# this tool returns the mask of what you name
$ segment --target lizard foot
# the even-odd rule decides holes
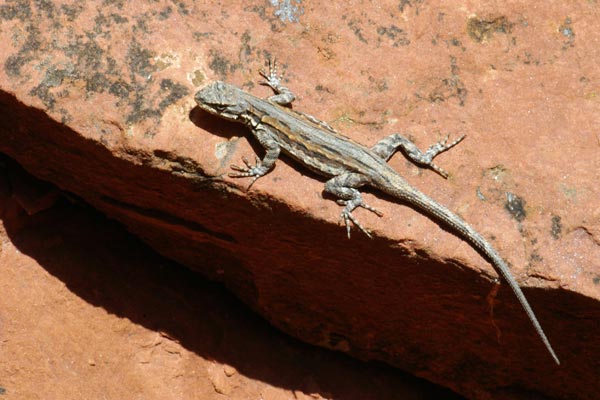
[[[283,73],[278,76],[278,64],[276,59],[268,59],[268,74],[264,69],[259,70],[259,73],[265,80],[260,81],[259,84],[271,87],[272,89],[277,91],[281,87],[281,83],[283,79]]]
[[[345,224],[347,232],[347,236],[350,240],[351,234],[351,226],[350,221],[364,233],[370,238],[372,238],[372,236],[370,232],[364,228],[352,214],[352,213],[346,210],[342,210],[340,217],[340,220],[343,220]]]
[[[247,189],[248,191],[256,180],[264,175],[268,172],[268,169],[262,165],[262,163],[258,156],[256,156],[256,163],[254,166],[250,164],[246,157],[241,157],[246,167],[242,167],[235,165],[230,165],[231,169],[238,172],[231,173],[227,176],[234,178],[253,177]]]
[[[424,154],[423,160],[423,164],[427,165],[443,177],[448,179],[448,173],[444,170],[433,163],[432,160],[439,154],[453,147],[459,143],[464,139],[466,135],[463,135],[449,144],[446,144],[448,140],[449,136],[448,134],[444,139],[430,146]]]
[[[345,206],[340,215],[340,220],[343,220],[345,224],[348,238],[352,237],[351,236],[351,222],[370,238],[373,238],[370,232],[360,224],[360,223],[352,214],[352,212],[355,208],[360,207],[364,208],[374,213],[380,217],[384,216],[380,211],[368,205],[361,200],[363,199],[358,199],[356,200],[338,200],[337,203]]]

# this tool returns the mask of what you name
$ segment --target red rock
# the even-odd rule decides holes
[[[587,39],[597,32],[593,3],[535,5],[512,3],[500,9],[493,3],[408,2],[373,5],[359,2],[305,7],[297,22],[282,23],[269,8],[184,4],[177,9],[161,4],[118,3],[111,5],[89,2],[77,9],[55,5],[41,9],[8,2],[2,10],[0,92],[0,148],[36,175],[78,195],[131,230],[163,254],[221,282],[274,325],[307,342],[344,351],[359,358],[381,360],[475,398],[502,398],[523,390],[565,398],[593,398],[598,377],[599,334],[595,324],[600,294],[600,215],[597,173],[600,169],[597,95],[599,49]],[[337,222],[339,206],[322,196],[322,181],[294,163],[282,159],[273,172],[245,192],[246,181],[210,178],[228,172],[228,165],[261,149],[244,138],[245,129],[204,116],[193,104],[193,93],[212,79],[225,79],[262,96],[269,92],[254,85],[266,52],[276,55],[287,66],[289,85],[299,95],[294,107],[323,119],[353,139],[369,145],[395,131],[407,133],[423,148],[447,134],[467,134],[466,140],[437,160],[451,175],[449,181],[407,163],[399,154],[390,163],[415,185],[459,214],[491,241],[511,266],[562,361],[562,367],[554,366],[508,287],[494,285],[495,271],[474,250],[421,214],[372,192],[365,200],[385,213],[383,218],[359,212],[356,216],[378,236],[373,242],[356,232],[349,242]]]
[[[134,397],[148,399],[189,399],[222,400],[225,392],[229,399],[286,398],[378,398],[405,397],[458,399],[457,395],[388,366],[362,363],[336,353],[301,343],[276,330],[234,298],[220,285],[209,282],[185,268],[160,256],[124,230],[121,225],[107,219],[94,210],[61,198],[52,206],[31,215],[21,204],[23,187],[50,187],[25,173],[15,163],[0,154],[0,396],[7,399],[128,399]]]

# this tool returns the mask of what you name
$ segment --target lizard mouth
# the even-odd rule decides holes
[[[214,115],[216,115],[226,119],[234,121],[238,119],[238,115],[228,112],[228,106],[219,104],[200,104],[199,106],[204,110]]]
[[[229,112],[229,107],[225,105],[213,105],[213,106],[218,114],[228,119],[236,120],[238,117],[238,115]]]

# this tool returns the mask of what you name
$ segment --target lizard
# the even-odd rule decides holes
[[[432,162],[434,157],[456,145],[464,139],[464,135],[447,144],[448,136],[423,152],[410,140],[398,133],[393,134],[381,140],[370,148],[366,147],[339,133],[327,123],[307,114],[296,111],[290,107],[296,96],[282,82],[284,76],[277,73],[277,61],[268,60],[268,73],[261,69],[259,73],[265,79],[258,83],[271,88],[275,94],[265,99],[259,98],[231,84],[220,81],[209,83],[195,94],[195,100],[200,109],[224,119],[244,124],[265,150],[265,154],[261,160],[257,155],[254,166],[243,156],[244,166],[231,165],[234,171],[228,175],[234,178],[251,177],[248,190],[257,179],[269,173],[282,152],[316,173],[329,179],[325,182],[324,191],[338,198],[337,202],[343,207],[339,218],[344,222],[349,239],[352,224],[369,236],[373,236],[351,213],[360,206],[382,217],[381,212],[365,203],[358,188],[369,186],[414,207],[430,218],[449,227],[460,237],[485,256],[512,290],[528,317],[541,340],[556,363],[561,364],[529,303],[505,261],[485,238],[453,212],[412,186],[397,172],[386,163],[396,151],[401,150],[410,161],[422,167],[431,168],[446,179],[449,174]]]

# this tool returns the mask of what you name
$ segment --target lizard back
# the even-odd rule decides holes
[[[377,156],[366,147],[345,136],[332,131],[311,120],[309,116],[284,107],[265,99],[258,98],[245,92],[245,99],[251,107],[249,113],[268,129],[273,138],[289,156],[305,164],[317,173],[330,177],[339,175],[346,172],[366,173],[383,168],[391,173],[394,172],[381,157]]]

